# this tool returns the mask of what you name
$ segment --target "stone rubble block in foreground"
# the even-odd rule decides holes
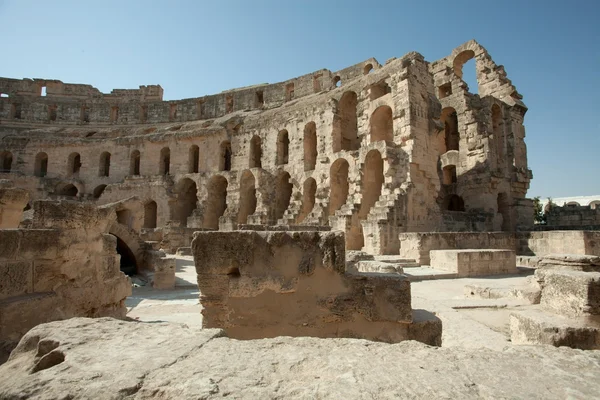
[[[204,399],[241,398],[246,399],[293,398],[354,399],[370,398],[471,398],[584,399],[595,398],[600,392],[600,352],[541,346],[510,347],[500,352],[488,349],[436,348],[412,341],[390,344],[351,339],[279,338],[241,341],[222,337],[221,330],[202,330],[177,324],[128,322],[107,318],[94,319],[74,318],[37,326],[24,337],[8,362],[0,367],[0,399],[17,398],[40,399],[70,398],[101,399]]]

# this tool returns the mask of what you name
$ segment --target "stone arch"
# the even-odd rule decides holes
[[[79,153],[74,152],[69,155],[68,160],[67,172],[67,176],[77,176],[79,173],[82,165],[81,161],[81,157]]]
[[[107,186],[106,184],[104,184],[97,186],[93,191],[93,197],[97,199],[100,198]]]
[[[370,120],[370,142],[382,141],[393,142],[393,116],[391,107],[384,105],[377,108],[372,114]]]
[[[140,175],[140,171],[141,155],[139,150],[135,150],[131,153],[130,158],[130,166],[129,171],[130,175],[132,175],[136,176]]]
[[[580,203],[579,203],[575,201],[571,201],[567,203],[566,202],[566,206],[575,207],[580,207]]]
[[[34,170],[34,175],[40,177],[44,177],[47,175],[48,163],[48,157],[47,153],[43,152],[41,152],[36,155],[35,159]]]
[[[189,150],[188,171],[190,173],[198,173],[199,171],[199,146],[195,145],[191,145]]]
[[[362,173],[362,197],[360,207],[357,215],[353,218],[350,230],[347,234],[347,248],[351,250],[361,250],[364,245],[364,236],[361,221],[366,220],[371,209],[378,200],[381,195],[384,181],[383,168],[383,159],[379,151],[372,150],[367,153]]]
[[[506,139],[504,131],[504,123],[503,118],[502,111],[499,105],[493,104],[491,109],[492,121],[492,125],[493,135],[496,142],[498,162],[498,165],[504,165],[505,161],[506,149]]]
[[[468,85],[471,83],[478,86],[478,81],[477,81],[475,60],[473,60],[475,56],[475,52],[472,50],[464,50],[455,57],[453,61],[453,68],[455,75]],[[478,88],[476,88],[475,93],[478,93]],[[465,77],[465,70],[468,71],[467,72]]]
[[[341,81],[341,77],[339,75],[335,75],[333,79],[333,85],[337,87],[340,87],[342,83]]]
[[[288,131],[284,129],[278,133],[277,144],[277,165],[283,165],[288,164],[289,158],[289,136]]]
[[[230,171],[232,167],[232,159],[231,161],[232,156],[231,143],[228,141],[223,141],[220,146],[220,152],[219,171]]]
[[[214,175],[209,181],[207,185],[207,191],[208,193],[206,201],[203,222],[203,227],[209,229],[219,229],[219,218],[224,214],[227,207],[227,192],[228,182],[222,175]]]
[[[62,183],[64,184],[59,184],[55,191],[58,195],[65,196],[75,197],[78,195],[79,191],[77,187],[74,184],[70,183]]]
[[[277,176],[276,181],[275,199],[275,203],[274,218],[275,222],[282,218],[285,212],[289,206],[293,190],[293,185],[291,181],[291,178],[289,173],[285,171],[281,171]]]
[[[306,180],[303,185],[303,189],[302,208],[297,220],[297,224],[303,222],[307,216],[311,213],[315,205],[315,198],[316,194],[317,186],[315,179],[311,177]]]
[[[255,135],[252,138],[250,142],[249,161],[249,168],[262,168],[262,150],[261,141],[260,137]]]
[[[143,265],[143,243],[136,233],[125,226],[115,221],[110,226],[108,230],[108,234],[115,236],[117,240],[117,253],[121,255],[121,259],[120,263],[121,267],[121,271],[129,275],[136,274]]]
[[[9,151],[4,151],[0,152],[0,172],[2,172],[7,173],[11,171],[13,160],[13,156],[11,152]]]
[[[458,125],[458,121],[457,114],[455,109],[451,107],[447,107],[442,110],[441,116],[441,120],[444,125],[443,137],[444,141],[444,150],[442,154],[448,151],[454,150],[458,151],[460,144],[460,137]]]
[[[329,215],[334,215],[337,210],[338,210],[346,203],[349,191],[349,184],[348,180],[349,174],[349,164],[347,160],[343,158],[340,158],[333,163],[330,169],[330,186]]]
[[[589,207],[592,209],[600,209],[600,200],[594,200],[589,203]]]
[[[363,75],[367,75],[371,72],[373,71],[373,65],[370,63],[369,63],[365,65],[363,69]]]
[[[304,132],[303,146],[304,152],[304,171],[310,171],[315,169],[318,152],[317,151],[317,133],[316,126],[315,122],[311,121],[305,125]]]
[[[451,211],[458,211],[463,212],[465,211],[465,207],[464,200],[460,196],[453,194],[445,197],[443,205],[444,210]]]
[[[240,199],[238,215],[238,224],[246,224],[248,217],[255,212],[257,203],[255,182],[255,178],[251,171],[246,170],[241,174],[240,185]]]
[[[100,154],[99,165],[99,171],[98,176],[103,177],[108,177],[110,173],[110,164],[111,154],[108,152],[104,152]]]
[[[186,178],[182,178],[177,184],[174,191],[177,195],[177,199],[175,203],[175,207],[173,211],[173,219],[180,222],[181,226],[186,227],[187,225],[187,220],[192,214],[197,207],[197,185],[192,179]]]
[[[348,91],[343,94],[338,104],[337,113],[334,118],[333,129],[333,152],[337,152],[342,150],[351,151],[358,150],[360,146],[358,138],[357,108],[358,102],[358,98],[356,93],[352,91]]]
[[[157,227],[157,223],[158,211],[157,204],[154,200],[150,200],[144,204],[144,219],[143,228],[149,229],[153,229]]]
[[[160,153],[159,172],[160,175],[169,175],[170,171],[170,149],[169,147],[165,147],[163,148],[162,148]]]

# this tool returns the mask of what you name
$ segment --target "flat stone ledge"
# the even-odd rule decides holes
[[[516,256],[514,250],[496,249],[462,249],[458,250],[430,250],[431,267],[435,269],[457,273],[459,277],[464,277],[507,274],[514,274],[518,273],[516,266]]]

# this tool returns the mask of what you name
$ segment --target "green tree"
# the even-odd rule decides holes
[[[534,197],[533,201],[534,211],[534,222],[537,224],[545,224],[546,222],[546,217],[540,201],[540,197],[539,196],[535,197]]]

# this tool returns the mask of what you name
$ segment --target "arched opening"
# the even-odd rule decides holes
[[[72,184],[68,184],[59,188],[57,192],[58,195],[65,196],[75,197],[78,193],[78,189]]]
[[[337,210],[338,210],[346,203],[349,191],[349,183],[348,181],[349,165],[346,159],[337,159],[332,165],[330,169],[330,187],[329,216],[334,215]]]
[[[2,151],[4,152],[0,152],[0,165],[1,169],[0,172],[9,173],[11,170],[13,160],[13,156],[11,152],[7,151]]]
[[[373,69],[373,65],[370,63],[369,63],[365,65],[363,69],[363,75],[368,75]]]
[[[130,159],[130,175],[132,175],[136,176],[140,175],[140,162],[141,156],[139,151],[138,150],[134,150],[131,154]]]
[[[302,208],[297,220],[297,224],[303,222],[306,218],[312,211],[314,207],[315,203],[315,198],[317,187],[315,179],[309,178],[303,183],[303,191]]]
[[[276,186],[276,190],[275,209],[274,218],[275,222],[282,218],[285,212],[289,206],[292,193],[293,189],[293,185],[291,182],[291,178],[289,173],[285,172],[280,172],[277,177]]]
[[[449,165],[443,168],[443,184],[446,185],[450,185],[456,183],[457,183],[457,175],[456,166],[452,165]]]
[[[494,104],[491,109],[492,113],[492,123],[493,135],[496,142],[498,162],[499,168],[505,164],[506,144],[505,140],[503,119],[502,112],[501,108],[496,104]]]
[[[466,83],[471,92],[478,93],[478,84],[476,74],[476,67],[474,58],[476,54],[471,50],[465,50],[456,56],[453,63],[453,67],[455,75]]]
[[[188,172],[191,173],[198,173],[199,171],[199,147],[196,145],[192,145],[189,150]]]
[[[68,175],[71,176],[77,176],[79,173],[82,165],[81,162],[81,157],[79,153],[72,153],[69,155],[68,162]]]
[[[144,221],[143,228],[149,229],[153,229],[157,227],[157,204],[155,201],[151,200],[144,205]]]
[[[135,275],[137,272],[137,264],[136,259],[134,254],[127,244],[120,238],[115,236],[117,240],[117,245],[116,250],[120,257],[120,271],[124,273],[129,276]]]
[[[304,171],[310,171],[315,169],[317,156],[317,137],[316,126],[315,122],[310,122],[305,125],[304,131],[304,138],[303,142],[304,152]]]
[[[578,202],[572,201],[565,204],[567,205],[565,206],[570,207],[580,207],[580,204]]]
[[[93,197],[97,199],[102,195],[107,186],[108,185],[103,184],[96,187],[93,191]]]
[[[110,162],[111,154],[108,152],[104,152],[100,155],[99,170],[99,176],[102,177],[108,177],[110,173]]]
[[[289,158],[289,136],[287,130],[283,130],[278,133],[277,146],[277,165],[283,165],[288,164]]]
[[[360,144],[358,140],[357,115],[357,106],[358,102],[356,93],[352,91],[344,93],[338,104],[338,112],[334,118],[333,129],[333,151],[336,152],[343,150],[351,151],[358,150]]]
[[[456,111],[453,108],[449,107],[443,109],[441,115],[441,120],[444,124],[444,139],[445,149],[444,153],[451,150],[459,150],[460,137],[458,127],[458,120]]]
[[[589,207],[592,209],[600,209],[600,200],[596,200],[589,203]]]
[[[382,140],[384,141],[393,142],[393,124],[392,111],[389,106],[380,106],[375,110],[371,116],[370,121],[370,136],[371,142],[374,142]]]
[[[457,211],[464,212],[465,210],[464,200],[459,196],[457,195],[449,195],[445,198],[444,205],[444,209],[450,211]]]
[[[262,164],[261,160],[262,156],[261,139],[257,136],[253,136],[250,142],[249,166],[251,168],[262,168]]]
[[[226,203],[228,182],[223,176],[215,175],[209,181],[207,187],[208,195],[204,215],[203,227],[209,229],[219,229],[219,218],[224,214],[228,204]]]
[[[162,149],[161,148],[160,157],[159,174],[162,175],[168,175],[170,172],[170,148],[166,147]]]
[[[36,155],[34,168],[34,172],[35,176],[41,177],[45,177],[47,175],[48,161],[48,156],[45,152],[41,152]]]
[[[242,173],[240,184],[240,204],[238,214],[238,224],[246,224],[248,216],[254,214],[257,204],[255,184],[255,178],[251,171],[247,170]]]
[[[231,169],[231,158],[232,156],[231,145],[229,141],[225,141],[221,143],[220,148],[220,157],[219,170],[224,171],[230,171]]]
[[[133,215],[132,210],[128,209],[122,209],[116,212],[117,217],[117,221],[118,223],[128,227],[130,229],[131,229],[133,222]]]
[[[339,87],[341,86],[341,78],[340,76],[336,76],[333,78],[333,82],[334,86]]]
[[[501,231],[510,231],[511,229],[510,211],[509,206],[509,201],[507,193],[499,193],[497,197],[497,206],[498,212],[502,217]]]
[[[362,198],[357,217],[352,220],[352,224],[350,230],[347,234],[347,248],[351,250],[360,250],[364,245],[364,239],[361,221],[366,219],[371,209],[381,196],[384,179],[383,172],[383,160],[378,150],[372,150],[366,155],[362,177]]]
[[[185,178],[180,180],[176,186],[175,191],[177,194],[177,198],[174,215],[174,219],[180,222],[181,226],[186,227],[188,217],[192,215],[193,211],[197,208],[197,187],[195,182],[189,178]]]

